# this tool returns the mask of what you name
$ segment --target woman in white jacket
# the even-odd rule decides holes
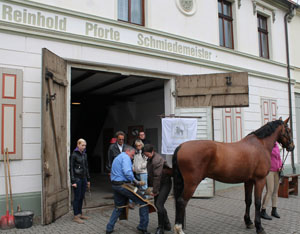
[[[147,166],[147,158],[142,152],[144,145],[142,141],[138,139],[138,140],[135,141],[136,154],[134,155],[133,168],[133,169],[136,174],[136,176],[137,180],[146,182],[145,183],[145,185],[141,186],[140,189],[142,193],[144,193],[148,187],[148,182],[147,184],[148,179]]]

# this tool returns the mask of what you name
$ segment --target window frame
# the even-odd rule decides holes
[[[142,20],[141,24],[136,23],[132,22],[131,21],[131,0],[127,0],[128,2],[128,13],[127,11],[128,17],[128,21],[120,19],[119,20],[119,15],[118,17],[118,21],[124,22],[132,24],[141,26],[145,26],[145,0],[139,0],[141,1],[141,5],[142,15],[141,13]],[[119,0],[117,2],[117,4],[119,4]]]
[[[259,56],[263,58],[270,59],[269,41],[268,21],[268,17],[265,16],[261,14],[257,14],[258,23],[258,27],[259,45]],[[265,35],[267,40],[267,57],[264,57],[262,51],[263,53],[262,36],[263,35]],[[266,29],[261,28],[259,22],[260,20],[264,20],[266,25]]]
[[[222,13],[219,12],[219,6],[218,9],[218,19],[221,19],[222,21],[223,38],[222,38],[224,46],[223,44],[222,46],[219,40],[220,46],[231,49],[234,49],[234,41],[233,24],[233,19],[232,6],[232,2],[225,0],[218,0],[218,4],[220,2],[222,6]],[[225,27],[224,22],[225,20],[229,22],[230,22],[231,28],[232,47],[228,47],[226,46],[225,33]],[[224,3],[228,6],[230,6],[230,16],[224,14]],[[219,33],[220,35],[220,31],[219,29]],[[220,36],[219,37],[220,39]]]

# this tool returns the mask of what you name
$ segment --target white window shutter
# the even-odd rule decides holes
[[[262,112],[262,124],[266,124],[268,122],[273,121],[277,119],[277,101],[272,99],[267,99],[263,98],[264,99],[261,99],[262,106],[261,104]]]
[[[9,159],[22,159],[22,111],[23,83],[22,70],[5,68],[0,68],[0,101],[1,109],[0,107],[1,129],[0,140],[1,150],[2,155],[8,148]]]
[[[242,108],[226,108],[223,110],[224,124],[224,131],[223,129],[224,137],[224,142],[229,143],[238,141],[242,139],[243,137],[243,121]]]

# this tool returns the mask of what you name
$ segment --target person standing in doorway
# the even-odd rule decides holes
[[[147,185],[148,178],[147,169],[147,157],[143,154],[142,149],[144,146],[143,142],[140,140],[136,140],[135,143],[136,152],[134,156],[133,165],[133,169],[135,173],[137,179],[145,182],[145,185],[144,185],[140,187],[140,191],[141,191],[143,195],[148,186]]]
[[[139,138],[143,143],[144,145],[149,144],[150,144],[150,141],[146,139],[146,135],[144,131],[140,131],[138,136],[138,140]]]
[[[272,220],[272,216],[271,218],[266,212],[266,207],[270,199],[271,197],[272,199],[272,209],[271,214],[273,217],[280,218],[280,217],[277,211],[277,201],[278,197],[279,181],[279,173],[282,167],[282,161],[280,155],[280,150],[277,142],[275,142],[271,155],[271,167],[269,172],[266,178],[266,193],[263,199],[263,201],[261,213],[261,218],[269,220]]]
[[[155,234],[164,234],[164,230],[170,231],[171,227],[169,219],[167,213],[167,211],[164,206],[170,192],[172,184],[171,175],[172,175],[171,170],[166,161],[162,156],[154,151],[153,145],[147,144],[144,147],[144,154],[149,158],[147,163],[148,175],[149,186],[153,186],[152,195],[154,198],[154,203],[157,209],[158,219],[158,227]]]
[[[86,151],[86,141],[83,139],[79,139],[77,142],[77,146],[71,155],[69,160],[70,168],[71,185],[72,185],[74,192],[74,199],[73,203],[74,217],[73,221],[80,224],[84,223],[83,219],[84,220],[88,219],[89,217],[83,215],[82,210],[83,200],[85,196],[86,188],[90,186],[90,177],[89,173],[87,156]]]
[[[108,151],[108,163],[107,168],[110,174],[112,164],[114,159],[122,152],[124,152],[125,145],[124,140],[125,142],[125,133],[121,131],[117,131],[119,132],[116,132],[116,142],[110,145]]]
[[[109,221],[106,227],[106,234],[110,234],[114,231],[114,227],[119,217],[125,208],[124,208],[129,198],[136,203],[141,205],[139,212],[140,222],[137,228],[142,234],[148,234],[147,229],[149,221],[149,208],[144,201],[139,198],[132,192],[121,186],[125,183],[129,183],[132,182],[140,186],[144,185],[142,181],[137,181],[133,175],[132,164],[132,160],[134,156],[135,152],[134,148],[130,146],[125,146],[125,152],[120,153],[114,160],[112,164],[111,173],[110,179],[111,177],[112,188],[114,192],[114,199],[115,207],[113,211]]]
[[[136,140],[141,140],[144,145],[146,144],[150,144],[150,140],[149,142],[146,138],[146,135],[144,131],[140,131],[137,136],[137,139]],[[132,147],[136,148],[135,143],[135,141],[134,141],[132,145]]]

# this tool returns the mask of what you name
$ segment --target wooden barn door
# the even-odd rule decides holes
[[[66,61],[44,48],[42,52],[43,65],[42,70],[42,164],[43,162],[42,171],[42,221],[43,225],[52,223],[58,218],[65,214],[69,211],[69,199],[68,178],[67,159],[68,161],[67,148],[67,84],[67,65]]]

